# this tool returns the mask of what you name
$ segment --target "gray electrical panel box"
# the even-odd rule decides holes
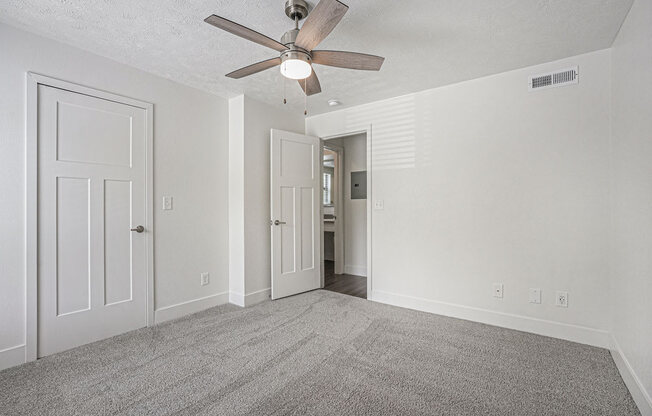
[[[351,172],[351,187],[350,191],[351,199],[367,199],[367,171],[358,171],[356,172]]]

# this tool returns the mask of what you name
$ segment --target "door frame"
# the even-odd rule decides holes
[[[145,110],[146,116],[145,188],[146,206],[145,226],[148,231],[145,236],[146,246],[146,283],[147,326],[154,325],[154,279],[153,246],[153,104],[35,73],[26,72],[26,129],[25,160],[26,164],[25,177],[25,331],[25,362],[37,360],[38,290],[38,154],[38,85],[44,85],[135,107]]]
[[[343,273],[345,260],[344,239],[344,222],[343,185],[344,183],[343,178],[344,172],[343,168],[344,154],[344,148],[337,145],[330,144],[325,140],[320,138],[321,160],[322,158],[321,174],[323,178],[323,162],[324,148],[327,148],[337,154],[335,170],[335,185],[334,189],[336,195],[335,210],[337,218],[335,222],[334,243],[335,273],[339,274]],[[322,243],[321,280],[321,287],[325,287],[325,278],[324,237],[323,222],[321,234]],[[320,215],[323,221],[323,203],[320,209]],[[323,190],[320,200],[323,201]]]
[[[372,231],[373,193],[372,180],[373,176],[372,163],[372,126],[370,123],[366,129],[350,130],[340,130],[333,134],[325,136],[319,136],[322,141],[352,136],[358,134],[366,134],[366,158],[367,180],[367,191],[366,208],[367,214],[366,218],[367,224],[367,237],[366,241],[367,259],[367,300],[373,300],[373,293],[372,249]],[[323,220],[320,224],[320,231],[323,239]],[[324,271],[322,266],[322,283],[324,278]]]

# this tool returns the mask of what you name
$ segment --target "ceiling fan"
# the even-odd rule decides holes
[[[348,10],[348,6],[336,0],[321,0],[308,15],[308,3],[303,0],[287,0],[285,4],[285,14],[294,21],[296,27],[287,31],[278,42],[258,32],[214,14],[206,18],[205,22],[226,31],[279,52],[280,56],[259,62],[234,71],[225,76],[232,78],[239,79],[279,65],[281,74],[287,78],[299,80],[299,83],[307,96],[321,92],[320,83],[311,64],[316,64],[360,70],[380,70],[384,57],[352,52],[324,50],[313,50],[317,45],[327,37]],[[307,17],[304,23],[300,29],[298,22]]]

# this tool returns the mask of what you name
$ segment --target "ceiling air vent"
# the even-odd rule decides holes
[[[578,83],[579,76],[578,71],[578,67],[558,71],[532,76],[529,77],[529,89],[530,91],[550,88],[569,85]]]

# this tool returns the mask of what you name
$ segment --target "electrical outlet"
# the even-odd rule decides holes
[[[383,210],[384,208],[384,200],[375,200],[374,203],[374,210]]]
[[[530,288],[529,291],[529,303],[538,304],[542,303],[541,302],[541,289],[535,288]]]
[[[503,284],[501,283],[494,283],[493,286],[493,296],[497,298],[503,298]]]
[[[173,208],[173,198],[170,196],[164,196],[163,199],[163,204],[162,209],[165,210],[172,210]]]
[[[208,285],[210,280],[210,276],[208,272],[203,272],[205,273],[201,273],[200,278],[201,279],[200,281],[202,286]]]
[[[561,307],[568,307],[568,292],[564,291],[557,291],[556,294],[556,306]]]

